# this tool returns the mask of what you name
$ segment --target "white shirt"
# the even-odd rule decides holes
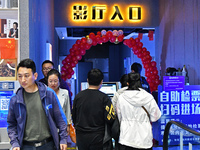
[[[70,103],[68,90],[59,88],[59,92],[57,96],[60,102],[61,106],[62,107],[66,117],[67,117],[67,123],[70,124],[72,123],[71,116]]]

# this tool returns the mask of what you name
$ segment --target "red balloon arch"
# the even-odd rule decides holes
[[[99,44],[105,43],[109,41],[112,43],[118,44],[119,42],[123,42],[123,44],[128,46],[138,58],[140,58],[145,69],[145,75],[147,78],[147,82],[149,83],[151,91],[155,91],[160,83],[158,72],[155,61],[152,61],[152,57],[150,56],[150,52],[145,48],[139,38],[135,38],[135,39],[131,37],[130,39],[124,39],[123,31],[121,30],[115,30],[111,31],[102,30],[102,32],[98,31],[96,35],[92,32],[88,35],[85,37],[81,38],[81,40],[77,40],[76,42],[69,51],[70,52],[62,62],[63,66],[61,68],[61,76],[63,80],[66,80],[71,78],[74,73],[73,67],[74,68],[75,67],[79,60],[81,60],[83,55],[85,55],[86,51],[86,50],[90,50],[91,46],[95,46]]]

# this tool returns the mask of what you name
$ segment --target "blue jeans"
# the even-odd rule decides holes
[[[55,146],[54,142],[52,141],[50,142],[49,142],[46,144],[39,147],[36,147],[28,145],[23,145],[23,147],[19,150],[55,150],[56,149]]]

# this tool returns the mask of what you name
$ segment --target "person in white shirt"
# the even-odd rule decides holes
[[[117,100],[116,110],[117,114],[120,124],[120,134],[119,138],[120,150],[152,150],[153,143],[152,140],[153,140],[152,127],[151,122],[154,122],[158,120],[161,116],[161,112],[155,100],[152,95],[143,89],[142,88],[141,80],[140,78],[140,74],[138,73],[129,73],[128,76],[128,89],[123,92],[119,97],[118,102]]]
[[[67,127],[68,125],[67,130],[67,131],[69,135],[70,124],[72,124],[71,114],[70,105],[69,95],[68,90],[64,89],[62,89],[58,86],[60,86],[61,77],[59,71],[55,69],[51,69],[48,73],[47,76],[48,86],[55,91],[56,94],[60,102],[62,108],[64,112],[66,117],[67,117]]]

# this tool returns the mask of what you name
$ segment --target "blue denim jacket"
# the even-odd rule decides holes
[[[35,83],[38,85],[39,92],[42,102],[43,107],[46,113],[46,115],[50,129],[51,134],[54,140],[55,145],[58,150],[60,148],[59,144],[67,144],[67,119],[63,111],[56,94],[54,91],[42,83],[38,82]],[[13,148],[16,147],[22,147],[26,120],[26,106],[24,102],[23,95],[23,90],[24,90],[21,86],[16,93],[11,97],[9,105],[8,117],[7,118],[8,125],[7,129],[8,131],[8,135],[10,139],[10,142]],[[59,128],[59,132],[58,134],[58,130]]]

